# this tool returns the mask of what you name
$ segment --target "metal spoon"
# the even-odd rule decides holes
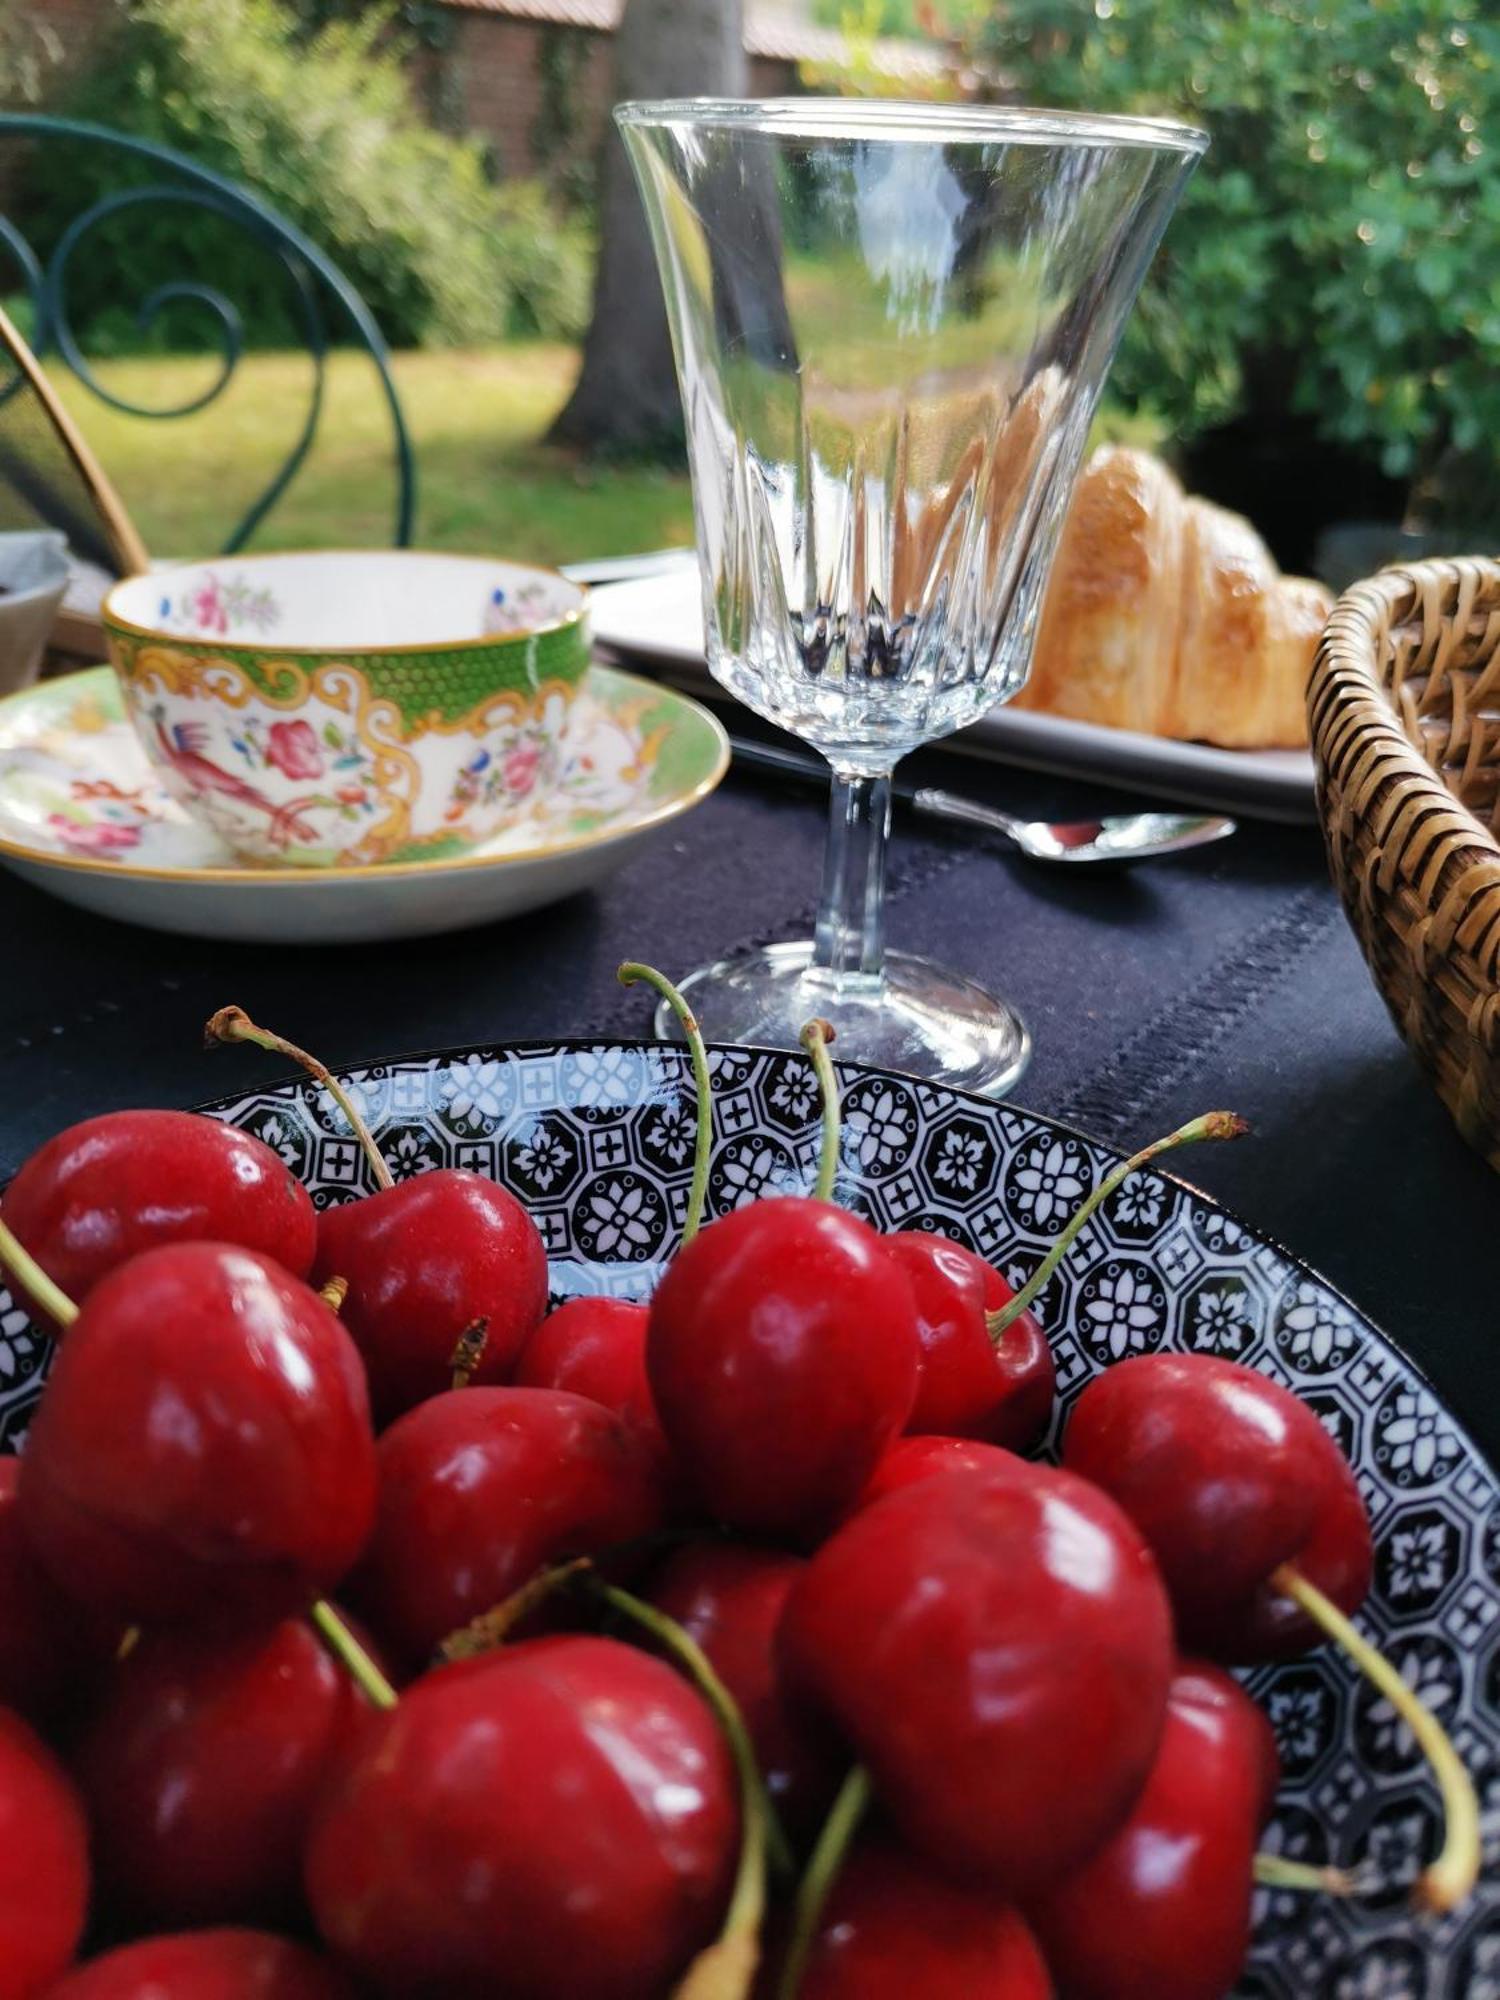
[[[1147,812],[1076,822],[1021,821],[993,807],[939,789],[915,788],[897,783],[894,795],[927,816],[973,825],[1003,835],[1031,859],[1070,866],[1119,865],[1181,853],[1223,839],[1236,831],[1235,821],[1222,815]],[[823,785],[828,775],[821,760],[781,746],[733,736],[730,744],[736,763]]]
[[[1077,822],[1057,823],[1021,821],[990,806],[936,789],[916,789],[909,801],[918,812],[950,821],[972,824],[1003,835],[1031,859],[1068,865],[1121,864],[1182,853],[1220,840],[1236,832],[1235,822],[1226,816],[1164,812],[1145,812]]]

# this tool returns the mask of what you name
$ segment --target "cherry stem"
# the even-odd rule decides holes
[[[767,1851],[773,1837],[785,1846],[770,1808],[751,1741],[740,1710],[697,1643],[680,1624],[658,1608],[613,1585],[594,1579],[594,1588],[611,1608],[646,1631],[682,1665],[712,1711],[728,1745],[739,1782],[742,1824],[739,1861],[729,1904],[717,1939],[695,1958],[672,1993],[672,2000],[748,2000],[759,1961],[761,1927],[765,1910]]]
[[[812,1018],[800,1030],[799,1041],[811,1059],[818,1083],[821,1106],[821,1126],[818,1168],[813,1193],[814,1200],[832,1201],[839,1163],[841,1112],[839,1089],[828,1050],[836,1035],[831,1023],[820,1018]]]
[[[607,1606],[650,1634],[685,1670],[714,1715],[730,1749],[740,1788],[742,1825],[740,1857],[730,1901],[718,1939],[696,1957],[673,1992],[670,2000],[749,2000],[759,1960],[759,1940],[766,1899],[766,1865],[768,1849],[790,1870],[790,1853],[767,1797],[749,1734],[738,1707],[695,1639],[670,1615],[598,1577],[589,1558],[579,1558],[537,1573],[489,1613],[482,1614],[443,1641],[438,1655],[445,1664],[478,1656],[501,1647],[518,1622],[554,1594],[584,1580]]]
[[[792,1932],[777,1991],[777,2000],[796,2000],[825,1904],[872,1796],[872,1782],[863,1766],[852,1767],[835,1798],[808,1861],[795,1898]]]
[[[30,1299],[61,1327],[69,1326],[78,1316],[79,1308],[54,1282],[0,1219],[0,1265],[7,1277],[29,1295]]]
[[[1365,1885],[1356,1875],[1335,1866],[1304,1863],[1271,1853],[1258,1853],[1253,1857],[1252,1872],[1254,1883],[1268,1889],[1333,1895],[1339,1897],[1349,1897],[1359,1894]]]
[[[1204,1114],[1149,1145],[1115,1167],[1081,1205],[1058,1236],[1028,1282],[999,1310],[986,1316],[991,1339],[997,1341],[1014,1320],[1029,1307],[1044,1288],[1087,1221],[1128,1177],[1163,1153],[1198,1141],[1232,1139],[1246,1134],[1249,1125],[1235,1113],[1216,1111]]]
[[[349,1290],[349,1281],[342,1276],[336,1275],[329,1278],[324,1285],[319,1288],[319,1296],[335,1315],[341,1310]]]
[[[791,1850],[764,1787],[754,1749],[740,1709],[702,1649],[685,1628],[664,1611],[597,1577],[590,1578],[592,1585],[607,1604],[651,1634],[684,1667],[717,1718],[729,1744],[745,1795],[747,1839],[751,1826],[759,1825],[761,1842],[778,1870],[790,1873],[793,1866]]]
[[[436,1655],[441,1663],[448,1664],[479,1657],[501,1648],[517,1625],[546,1601],[592,1567],[590,1558],[578,1558],[536,1573],[501,1602],[448,1635],[439,1644]]]
[[[712,1097],[707,1050],[698,1022],[682,992],[659,971],[641,962],[627,961],[619,966],[616,978],[625,987],[644,981],[668,1004],[678,1022],[690,1053],[696,1100],[696,1127],[693,1169],[681,1239],[683,1246],[694,1239],[701,1225],[706,1199],[712,1143]]]
[[[458,1390],[466,1388],[482,1362],[487,1344],[489,1321],[487,1316],[482,1315],[475,1318],[462,1332],[450,1358],[451,1389]]]
[[[1412,1892],[1415,1907],[1436,1914],[1447,1914],[1464,1901],[1474,1889],[1481,1864],[1479,1806],[1471,1779],[1441,1723],[1386,1657],[1361,1635],[1342,1611],[1292,1564],[1282,1564],[1269,1578],[1274,1588],[1295,1602],[1353,1663],[1400,1715],[1427,1759],[1439,1786],[1445,1815],[1445,1839],[1439,1855],[1418,1877]]]
[[[368,1161],[378,1187],[384,1191],[394,1186],[394,1179],[366,1123],[344,1086],[319,1059],[283,1037],[261,1028],[240,1008],[231,1005],[216,1011],[205,1026],[205,1046],[247,1042],[292,1060],[324,1087],[346,1119]]]
[[[334,1608],[325,1600],[318,1600],[311,1608],[310,1619],[318,1634],[330,1652],[347,1671],[356,1684],[376,1708],[388,1710],[398,1706],[397,1693],[375,1662]]]

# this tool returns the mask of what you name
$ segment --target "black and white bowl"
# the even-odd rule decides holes
[[[1373,1856],[1386,1890],[1355,1902],[1260,1891],[1253,1959],[1238,1993],[1284,2000],[1500,2000],[1500,1482],[1412,1363],[1317,1275],[1173,1177],[1139,1174],[1090,1223],[1038,1304],[1055,1350],[1064,1410],[1094,1373],[1127,1355],[1163,1348],[1228,1355],[1287,1383],[1314,1407],[1355,1463],[1379,1545],[1375,1584],[1360,1621],[1441,1716],[1481,1786],[1487,1875],[1466,1909],[1440,1922],[1412,1917],[1402,1893],[1439,1837],[1438,1799],[1407,1729],[1341,1660],[1324,1653],[1249,1678],[1275,1725],[1286,1774],[1268,1847],[1302,1858],[1352,1865]],[[353,1087],[398,1178],[441,1164],[492,1173],[527,1202],[547,1242],[556,1294],[648,1295],[675,1241],[692,1167],[693,1107],[685,1054],[672,1048],[628,1043],[547,1043],[409,1057],[352,1072]],[[931,1227],[968,1242],[1018,1282],[1033,1268],[1058,1227],[1118,1156],[1041,1116],[890,1074],[845,1071],[842,1198],[882,1228]],[[714,1050],[715,1125],[709,1212],[810,1185],[817,1146],[816,1093],[808,1064],[796,1055]],[[362,1160],[336,1109],[309,1084],[293,1082],[222,1100],[209,1108],[272,1145],[326,1206],[362,1190]],[[44,1378],[47,1348],[9,1297],[0,1292],[0,1450],[18,1445]]]

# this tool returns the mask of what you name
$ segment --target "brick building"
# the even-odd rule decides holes
[[[413,56],[415,79],[437,123],[457,131],[471,131],[489,142],[499,169],[507,175],[566,174],[570,165],[593,159],[612,100],[611,40],[625,0],[440,0],[442,11]],[[818,69],[836,70],[850,59],[848,43],[838,31],[814,25],[782,5],[746,0],[746,45],[751,95],[770,96],[794,92]],[[70,69],[87,62],[125,0],[26,0],[25,13]],[[928,92],[951,72],[950,53],[936,44],[880,40],[861,50],[861,59],[899,91]]]
[[[611,40],[624,0],[445,0],[444,46],[424,53],[422,82],[441,121],[485,137],[504,173],[523,174],[552,168],[560,141],[581,156],[593,156],[612,102]],[[745,40],[751,96],[764,97],[795,93],[808,73],[845,64],[850,52],[843,34],[747,0]],[[866,60],[897,87],[904,83],[917,92],[941,81],[951,68],[948,53],[937,45],[881,40],[863,52]]]

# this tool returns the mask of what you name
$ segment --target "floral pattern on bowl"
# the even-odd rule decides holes
[[[223,575],[211,568],[176,590],[164,589],[158,600],[156,618],[168,630],[228,637],[232,632],[262,635],[274,629],[281,617],[281,609],[274,590],[266,584],[256,584],[239,572]]]
[[[256,644],[274,633],[278,643],[299,651],[407,651],[545,634],[579,620],[585,593],[557,572],[497,559],[419,551],[330,551],[219,558],[205,563],[170,565],[117,586],[109,597],[117,621],[139,633]]]
[[[156,572],[115,586],[102,608],[106,634],[136,727],[174,796],[246,859],[279,865],[319,867],[374,865],[414,849],[444,856],[476,847],[534,808],[558,776],[566,712],[588,664],[588,630],[580,588],[551,573],[477,559],[399,552],[267,557]]]

